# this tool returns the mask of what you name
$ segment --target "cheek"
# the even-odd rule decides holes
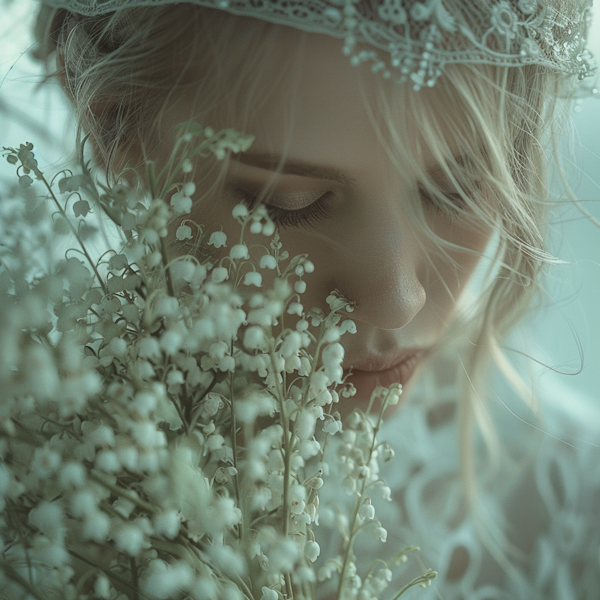
[[[447,317],[452,311],[479,263],[492,234],[492,229],[484,227],[481,223],[450,221],[443,223],[435,223],[434,232],[446,242],[462,247],[455,249],[446,249],[445,253],[438,248],[434,253],[429,263],[426,291],[429,299],[439,316]]]

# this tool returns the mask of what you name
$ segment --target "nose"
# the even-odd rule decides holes
[[[423,284],[426,271],[427,258],[424,250],[406,216],[402,216],[397,205],[388,207],[387,211],[370,211],[351,229],[352,233],[346,241],[344,255],[338,258],[340,269],[336,277],[338,289],[347,297],[357,303],[352,316],[353,320],[366,323],[376,328],[385,330],[402,328],[410,323],[426,303],[426,292]]]

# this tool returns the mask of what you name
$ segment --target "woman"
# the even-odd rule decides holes
[[[404,400],[386,425],[388,438],[401,456],[395,472],[388,475],[395,502],[379,509],[392,539],[423,545],[425,560],[441,573],[430,598],[594,598],[600,582],[600,516],[592,510],[599,488],[563,490],[552,469],[582,471],[587,455],[546,444],[532,451],[539,440],[527,429],[515,435],[513,422],[486,409],[485,397],[511,394],[489,386],[491,363],[501,368],[510,383],[523,387],[501,351],[502,340],[537,297],[541,268],[552,259],[545,250],[549,208],[546,151],[556,139],[564,107],[561,98],[572,93],[575,77],[592,73],[583,48],[586,3],[557,0],[507,2],[322,2],[290,7],[284,3],[153,2],[80,3],[57,0],[47,28],[50,49],[56,49],[57,73],[73,103],[82,130],[90,133],[97,159],[111,176],[149,160],[165,162],[175,142],[175,125],[192,120],[216,129],[231,127],[256,136],[250,149],[220,162],[193,163],[192,177],[198,189],[190,217],[199,223],[220,224],[229,238],[237,231],[230,212],[236,203],[265,204],[290,254],[307,253],[315,267],[303,302],[326,309],[325,298],[334,288],[353,303],[357,333],[344,342],[344,367],[358,394],[340,405],[341,412],[366,405],[376,384],[401,383]],[[474,460],[485,448],[499,465],[491,478],[481,474],[488,462]],[[387,34],[397,43],[393,50],[386,47]],[[475,435],[475,420],[486,444]]]

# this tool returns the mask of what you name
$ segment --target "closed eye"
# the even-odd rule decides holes
[[[441,191],[435,196],[423,187],[419,185],[419,195],[425,207],[426,208],[437,213],[441,213],[453,219],[458,218],[461,212],[467,210],[468,208],[463,195],[457,192],[445,192]]]
[[[328,201],[334,196],[330,190],[320,195],[312,192],[293,194],[288,196],[276,195],[269,197],[263,203],[275,225],[282,228],[293,227],[314,227],[320,222],[331,218],[331,208]],[[236,189],[236,195],[251,209],[261,201],[257,195],[242,189]]]

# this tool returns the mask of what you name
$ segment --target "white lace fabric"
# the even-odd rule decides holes
[[[248,16],[310,32],[321,33],[344,39],[344,50],[353,64],[370,63],[372,70],[401,83],[409,81],[417,91],[424,86],[433,86],[447,64],[468,63],[514,66],[537,64],[584,79],[596,73],[592,58],[585,45],[591,14],[592,0],[573,0],[568,13],[557,10],[550,0],[425,0],[418,2],[411,0],[187,0],[193,4],[223,10],[238,15]],[[178,3],[182,0],[41,0],[47,7],[62,8],[84,15],[98,15],[128,7],[157,6]]]
[[[492,413],[507,456],[502,469],[492,474],[480,472],[481,504],[490,522],[501,528],[508,539],[521,554],[504,569],[486,546],[464,501],[458,446],[458,429],[455,417],[456,392],[451,385],[440,390],[425,380],[402,408],[384,426],[379,439],[391,442],[397,456],[380,473],[392,490],[392,503],[373,498],[377,516],[388,531],[387,542],[383,545],[365,534],[357,541],[355,552],[361,564],[369,565],[375,558],[388,559],[403,548],[414,544],[421,547],[421,552],[410,555],[408,562],[399,568],[383,600],[394,598],[394,591],[428,568],[438,571],[438,577],[428,589],[413,592],[416,598],[430,600],[598,600],[600,594],[600,418],[593,419],[598,410],[569,390],[542,398],[544,421],[537,424],[544,433],[524,423],[500,404]],[[340,542],[333,536],[328,542],[334,546]],[[573,407],[578,404],[585,408],[578,413]]]

